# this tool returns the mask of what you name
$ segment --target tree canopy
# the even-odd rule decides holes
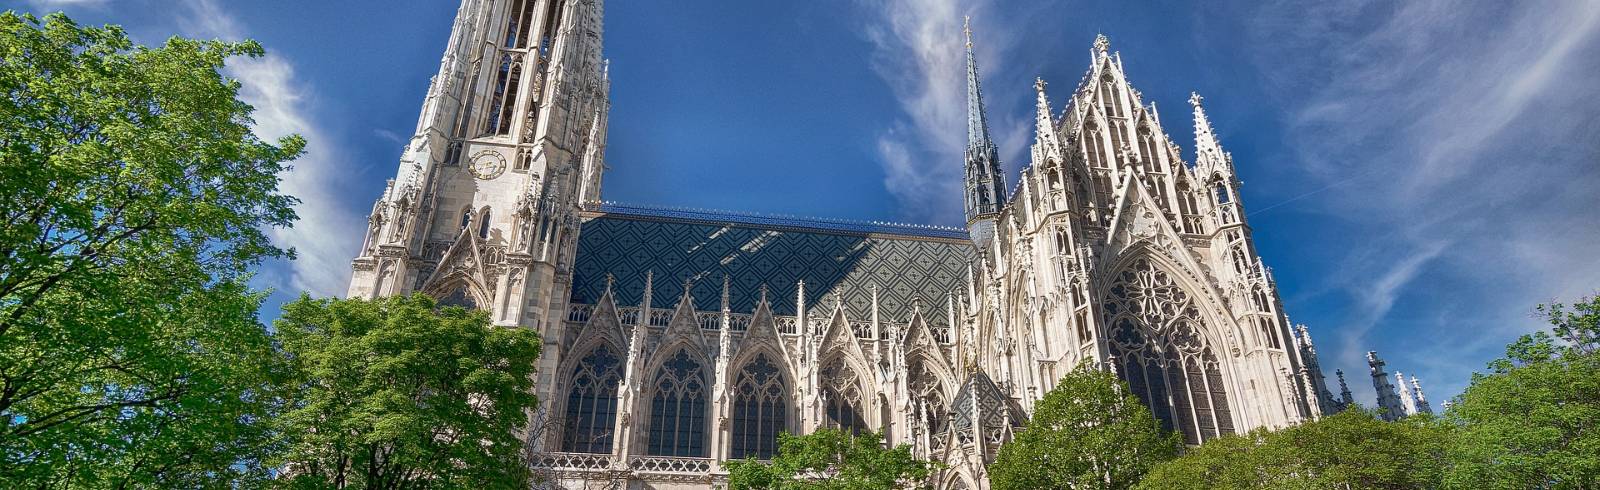
[[[1162,430],[1148,408],[1132,395],[1126,384],[1111,373],[1083,364],[1069,373],[1035,405],[1033,417],[1025,428],[1018,432],[1014,440],[1003,445],[989,471],[993,489],[1074,488],[1130,488],[1153,466],[1176,456],[1181,441],[1176,433]]]
[[[1445,484],[1458,488],[1600,488],[1600,296],[1591,296],[1570,307],[1558,304],[1540,306],[1538,310],[1551,326],[1550,331],[1526,335],[1507,347],[1506,356],[1491,363],[1488,373],[1474,374],[1471,385],[1457,398],[1443,418],[1456,431],[1449,451],[1450,469],[1445,476]]]
[[[221,74],[228,58],[261,56],[258,44],[172,38],[159,47],[135,46],[118,27],[83,27],[58,14],[42,18],[0,12],[0,158],[0,351],[0,478],[21,487],[193,487],[266,478],[261,460],[272,451],[272,435],[257,422],[274,414],[272,388],[278,375],[269,334],[255,316],[263,296],[244,285],[250,270],[264,259],[292,255],[272,245],[265,230],[291,224],[295,199],[278,192],[279,175],[304,147],[298,136],[265,143],[250,131],[252,108],[238,100],[239,83]]]
[[[1277,431],[1258,430],[1246,435],[1220,438],[1188,450],[1182,457],[1155,468],[1141,483],[1141,488],[1316,488],[1587,489],[1600,485],[1600,336],[1600,297],[1591,297],[1569,307],[1558,303],[1537,308],[1552,328],[1524,336],[1507,346],[1505,357],[1490,363],[1488,372],[1474,375],[1472,383],[1440,418],[1413,416],[1394,423],[1382,422],[1366,411],[1350,410]]]
[[[730,489],[763,489],[868,490],[915,487],[929,476],[935,465],[914,457],[908,444],[889,449],[884,447],[882,435],[870,432],[858,435],[835,429],[823,429],[804,436],[780,434],[778,454],[768,463],[752,460],[728,462]]]
[[[533,373],[541,342],[531,329],[492,327],[487,312],[440,305],[432,298],[419,294],[373,300],[302,299],[286,305],[276,327],[292,368],[295,391],[288,396],[291,409],[277,424],[281,432],[295,436],[292,446],[278,464],[287,470],[288,486],[298,488],[529,488],[531,475],[518,435],[536,401],[532,393]]]
[[[1294,489],[1365,488],[1416,489],[1435,488],[1443,466],[1444,431],[1427,417],[1414,417],[1398,422],[1385,422],[1366,410],[1354,409],[1276,431],[1261,429],[1242,435],[1225,436],[1188,449],[1183,456],[1155,467],[1140,483],[1138,488],[1159,489]]]

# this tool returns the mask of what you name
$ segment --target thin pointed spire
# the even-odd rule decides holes
[[[1347,384],[1342,370],[1336,370],[1336,375],[1338,379],[1341,392],[1340,393],[1340,399],[1345,408],[1348,408],[1355,404],[1353,395]]]
[[[964,19],[964,27],[967,73],[968,125],[968,135],[969,149],[985,148],[992,146],[983,105],[979,76],[979,71],[974,53],[970,24],[970,16]]]
[[[965,50],[967,65],[968,145],[965,155],[965,213],[971,238],[975,245],[982,249],[988,246],[987,239],[994,226],[993,216],[999,212],[1006,187],[1001,173],[997,149],[990,136],[983,104],[979,71],[974,52],[969,17],[964,22]]]
[[[1220,143],[1216,137],[1203,106],[1203,97],[1196,92],[1192,92],[1189,102],[1193,108],[1196,159],[1197,163],[1205,163],[1214,164],[1221,163],[1224,159]]]
[[[1047,82],[1041,78],[1036,78],[1034,86],[1036,93],[1036,137],[1046,143],[1050,151],[1056,151],[1055,126],[1055,121],[1047,94]]]
[[[728,274],[724,274],[721,297],[721,311],[725,312],[730,311],[730,285],[731,279]]]

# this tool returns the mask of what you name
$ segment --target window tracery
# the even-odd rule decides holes
[[[856,434],[868,429],[861,415],[863,408],[863,392],[859,378],[841,359],[835,359],[824,368],[820,374],[823,389],[822,393],[826,414],[826,425]]]
[[[608,345],[600,344],[583,357],[573,371],[565,411],[567,424],[562,443],[562,450],[567,452],[610,453],[612,446],[614,425],[617,412],[617,388],[620,381],[620,359]]]
[[[1167,272],[1157,267],[1147,258],[1140,258],[1116,276],[1104,306],[1106,317],[1110,318],[1108,332],[1110,350],[1130,388],[1151,410],[1164,427],[1180,432],[1188,443],[1195,444],[1234,431],[1219,366],[1210,346],[1205,342],[1199,329],[1207,328],[1197,305]]]
[[[925,424],[929,434],[944,434],[948,421],[949,409],[941,382],[928,364],[928,360],[920,356],[915,356],[912,361],[908,370],[909,389],[912,396],[914,410],[918,410],[914,415],[920,424]]]
[[[778,434],[785,429],[786,413],[786,387],[780,366],[769,359],[765,353],[759,353],[740,370],[735,383],[732,426],[732,441],[730,455],[732,459],[754,458],[769,459],[776,454]]]
[[[473,294],[468,290],[468,286],[463,283],[457,284],[451,288],[447,289],[448,292],[437,299],[440,306],[458,306],[469,310],[478,308],[478,304]]]
[[[706,375],[701,364],[691,357],[686,350],[681,349],[659,368],[655,377],[655,393],[652,398],[650,425],[648,431],[648,455],[658,456],[706,457],[706,432],[705,421],[707,417]]]

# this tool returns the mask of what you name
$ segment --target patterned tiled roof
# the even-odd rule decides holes
[[[646,271],[654,271],[652,306],[662,308],[675,306],[686,280],[691,280],[696,309],[710,312],[720,309],[722,277],[730,276],[730,308],[738,314],[754,310],[763,283],[769,288],[769,297],[776,315],[793,315],[798,281],[805,281],[807,312],[831,309],[836,291],[840,294],[852,319],[870,319],[871,286],[879,287],[880,314],[893,321],[904,321],[912,311],[913,298],[920,298],[929,323],[943,324],[946,294],[961,289],[973,248],[963,232],[950,228],[770,217],[691,210],[606,205],[587,215],[580,235],[573,280],[573,303],[592,303],[603,293],[608,272],[616,278],[615,289],[620,304],[635,305],[641,303]]]

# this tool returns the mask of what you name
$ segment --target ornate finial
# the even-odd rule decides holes
[[[767,284],[763,283],[759,286],[760,302],[763,303],[768,303],[768,292],[769,292]]]
[[[970,16],[964,16],[963,27],[964,34],[966,43],[966,46],[969,50],[972,46],[971,36],[970,21]]]
[[[729,311],[730,307],[730,285],[731,279],[729,275],[725,274],[722,286],[721,305],[723,311]]]
[[[615,279],[613,274],[608,272],[605,276],[605,291],[610,292],[613,288]]]
[[[1108,37],[1103,34],[1097,34],[1097,35],[1093,44],[1094,49],[1098,52],[1103,54],[1108,52],[1110,43]]]
[[[1197,92],[1191,92],[1191,95],[1188,100],[1191,105],[1197,108],[1201,106],[1203,99]]]
[[[1036,77],[1034,87],[1037,91],[1044,92],[1047,86],[1047,82],[1040,77]]]

